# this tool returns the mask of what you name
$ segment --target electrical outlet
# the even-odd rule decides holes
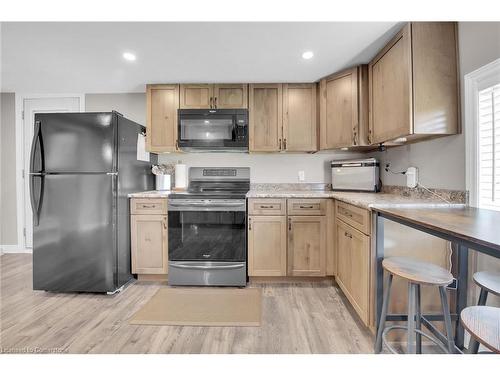
[[[407,187],[412,188],[413,188],[417,187],[418,183],[418,168],[414,167],[408,167],[405,173],[407,180]]]
[[[305,172],[303,171],[298,171],[298,180],[301,182],[305,181]]]

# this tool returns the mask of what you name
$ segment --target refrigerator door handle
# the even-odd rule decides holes
[[[44,193],[44,173],[34,173],[30,175],[30,197],[33,219],[33,225],[38,227],[39,223],[40,210],[42,202],[42,198]],[[40,194],[38,198],[38,204],[35,198],[35,178],[40,178]]]
[[[35,121],[35,125],[34,134],[32,142],[30,158],[30,172],[35,172],[34,170],[36,154],[36,148],[38,142],[40,145],[41,169],[43,172],[44,170],[44,160],[43,145],[41,135],[41,122],[39,121]]]

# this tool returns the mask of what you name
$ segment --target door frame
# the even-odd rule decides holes
[[[24,108],[24,101],[29,99],[74,98],[79,98],[80,112],[85,112],[85,94],[81,93],[75,94],[70,93],[64,94],[49,94],[15,93],[15,118],[16,154],[16,200],[17,222],[17,248],[14,252],[31,253],[31,249],[26,249],[25,226],[25,206],[28,200],[25,199],[24,188],[24,178],[28,173],[26,170],[23,177],[23,173],[25,162],[25,151],[24,149],[25,141],[23,112]]]

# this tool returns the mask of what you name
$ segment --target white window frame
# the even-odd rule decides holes
[[[479,182],[478,175],[479,164],[478,155],[478,137],[477,133],[478,127],[478,96],[480,91],[499,83],[500,79],[500,58],[464,76],[465,112],[464,111],[465,127],[465,143],[466,165],[466,188],[469,192],[469,204],[473,207],[478,207],[479,202],[478,195],[478,186]]]

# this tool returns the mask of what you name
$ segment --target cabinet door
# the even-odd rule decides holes
[[[280,151],[282,142],[282,84],[251,84],[249,88],[249,147],[250,151]]]
[[[413,133],[412,108],[412,78],[411,65],[410,26],[408,23],[396,36],[372,61],[369,65],[370,116],[369,121],[370,125],[369,136],[371,143],[379,143],[392,140],[409,135]]]
[[[365,324],[369,324],[369,290],[370,270],[369,266],[370,248],[370,244],[369,237],[337,219],[336,224],[337,250],[338,252],[338,269],[337,282],[360,317]]]
[[[290,151],[317,151],[318,147],[317,142],[316,100],[316,86],[313,82],[312,84],[283,84],[283,150]]]
[[[249,276],[286,276],[286,216],[249,216],[248,223],[248,272]]]
[[[214,108],[224,109],[243,108],[248,108],[248,84],[215,84],[214,87]]]
[[[320,83],[321,97],[320,105],[321,117],[320,121],[321,141],[321,149],[329,149],[353,146],[357,144],[358,114],[358,68],[356,67],[323,79]]]
[[[325,216],[288,216],[288,275],[293,276],[326,276],[326,220]]]
[[[205,109],[213,107],[213,85],[209,84],[180,84],[180,109]]]
[[[132,273],[141,274],[167,274],[168,266],[167,215],[131,215],[131,241],[132,263]]]
[[[147,150],[151,152],[170,152],[176,150],[177,134],[177,111],[179,107],[179,85],[147,85],[147,119],[146,123],[147,131],[147,136],[146,140]]]

